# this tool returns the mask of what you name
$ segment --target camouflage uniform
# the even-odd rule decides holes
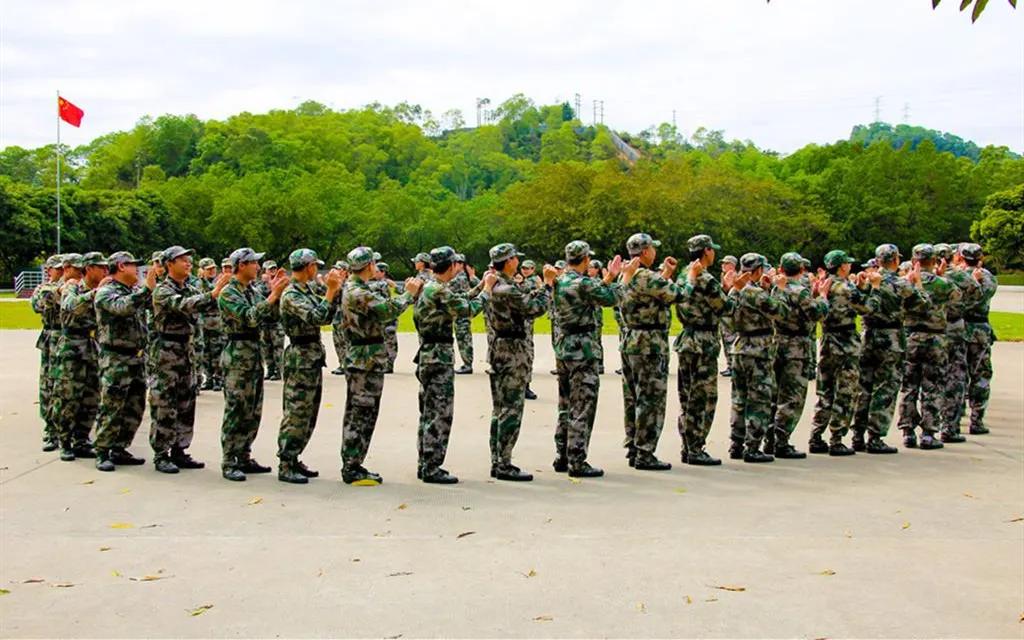
[[[598,370],[600,340],[595,340],[594,316],[602,307],[618,305],[622,298],[622,287],[617,283],[606,285],[601,280],[579,273],[569,265],[556,280],[553,289],[552,320],[560,329],[555,345],[556,366],[558,375],[558,422],[555,434],[556,469],[560,470],[560,462],[564,460],[571,475],[599,475],[600,471],[587,464],[587,453],[596,415],[600,378]],[[567,261],[581,260],[592,253],[588,244],[582,241],[573,241],[566,246],[565,253]]]
[[[60,309],[61,296],[60,292],[61,280],[43,282],[32,294],[31,303],[33,311],[41,316],[42,328],[35,346],[40,352],[39,389],[39,412],[44,424],[43,432],[44,450],[52,450],[57,447],[58,437],[52,414],[52,402],[54,382],[50,372],[55,363],[57,344],[61,334]],[[46,262],[45,269],[63,268],[62,256],[51,256]]]
[[[799,455],[788,441],[804,410],[809,380],[814,378],[816,342],[816,325],[828,312],[829,304],[825,299],[812,297],[812,290],[799,275],[789,277],[786,285],[780,292],[786,301],[786,313],[775,321],[776,343],[773,369],[775,377],[775,409],[772,424],[772,432],[766,436],[766,453],[775,453],[779,457]],[[795,270],[810,264],[797,253],[787,253],[780,258],[783,269]]]
[[[870,439],[868,450],[878,452],[895,452],[881,440],[888,432],[902,378],[906,338],[903,328],[904,310],[924,310],[931,304],[926,293],[892,271],[881,267],[882,280],[877,288],[872,288],[866,299],[866,311],[863,315],[865,326],[859,376],[860,389],[854,425],[854,446],[859,449],[863,443],[865,431],[869,433]],[[880,264],[886,264],[899,253],[895,245],[885,244],[876,248],[876,257]],[[871,448],[871,442],[876,442],[875,449]]]
[[[241,283],[236,274],[223,289],[217,302],[223,327],[227,335],[227,343],[222,353],[221,364],[224,375],[224,411],[221,433],[222,457],[222,470],[229,479],[242,479],[233,470],[244,472],[259,466],[252,463],[251,447],[257,435],[261,420],[264,390],[263,377],[264,368],[260,328],[280,327],[278,306],[269,302],[260,290],[251,283]],[[264,256],[247,247],[232,252],[232,259],[237,273],[238,264],[257,261]]]
[[[121,456],[131,444],[143,418],[145,406],[146,384],[144,361],[145,342],[143,326],[139,319],[138,310],[151,304],[152,291],[145,286],[133,288],[115,280],[98,289],[94,297],[94,304],[97,320],[97,341],[99,345],[99,367],[101,390],[95,443],[99,465],[112,455]],[[123,263],[141,264],[132,255],[125,252],[117,252],[110,257],[111,267]]]
[[[682,288],[649,268],[640,267],[633,277],[620,304],[622,337],[619,348],[622,357],[625,446],[630,464],[639,468],[651,467],[666,468],[671,466],[657,460],[655,453],[663,426],[666,407],[667,382],[669,358],[668,332],[671,321],[671,306],[683,298]],[[635,234],[626,242],[630,256],[637,256],[648,246],[659,247],[660,243],[646,234]]]
[[[165,460],[178,461],[189,459],[184,451],[190,446],[193,436],[197,388],[194,357],[191,341],[193,330],[199,313],[213,308],[216,302],[211,292],[200,292],[185,281],[180,283],[168,276],[159,283],[153,293],[153,324],[148,345],[148,380],[151,427],[149,441],[155,455],[155,463]],[[166,249],[163,255],[165,263],[193,252],[176,246]]]
[[[773,322],[781,320],[789,309],[785,294],[773,286],[768,292],[755,282],[748,282],[743,288],[730,290],[729,297],[733,304],[732,318],[737,337],[731,348],[733,358],[732,391],[731,441],[730,456],[735,459],[756,460],[761,441],[770,425],[771,402],[775,392],[774,368],[775,350]],[[747,253],[740,258],[741,270],[751,272],[760,267],[768,268],[769,264],[762,255]]]
[[[272,380],[279,380],[281,375],[284,347],[285,333],[277,314],[272,314],[264,319],[259,329],[260,337],[259,344],[263,363],[266,367],[266,378]],[[261,279],[254,283],[259,294],[266,298],[270,296],[270,287],[268,283]],[[268,260],[263,263],[262,269],[266,271],[277,268],[276,262]]]
[[[732,367],[732,360],[731,347],[737,336],[733,326],[732,317],[731,313],[723,313],[719,323],[720,326],[722,346],[724,350],[727,365],[727,372],[731,373]],[[727,255],[722,259],[721,263],[731,262],[734,266],[738,264],[738,260],[733,255]]]
[[[598,370],[599,374],[604,374],[604,353],[602,336],[603,334],[604,314],[602,306],[595,306],[593,312],[594,330],[592,340],[594,350],[598,363]],[[593,259],[590,266],[597,267],[599,274],[603,268],[603,264],[599,261]],[[612,306],[613,310],[618,308],[617,304]]]
[[[282,476],[296,472],[305,476],[299,457],[306,447],[316,426],[322,395],[323,368],[326,362],[324,348],[321,341],[321,326],[330,324],[341,304],[340,290],[331,301],[318,294],[310,284],[293,279],[281,295],[280,304],[281,323],[289,339],[289,344],[284,353],[283,398],[284,411],[278,439],[278,454]],[[292,270],[302,269],[314,261],[322,265],[315,253],[308,249],[299,249],[292,253],[289,259]]]
[[[528,290],[517,285],[514,279],[500,272],[489,301],[485,308],[485,316],[493,336],[488,352],[492,406],[490,425],[490,442],[492,471],[493,475],[518,474],[519,470],[511,463],[512,453],[520,432],[526,390],[529,384],[533,355],[532,345],[526,329],[529,322],[545,313],[548,307],[549,291],[547,286],[533,287]],[[490,249],[491,262],[503,262],[521,255],[512,244],[502,243]]]
[[[979,266],[981,277],[978,296],[964,309],[964,317],[966,325],[965,339],[967,344],[967,398],[971,410],[969,428],[971,434],[981,435],[989,432],[984,423],[984,417],[989,400],[991,379],[993,374],[991,358],[992,343],[996,338],[988,318],[990,302],[998,286],[996,278],[986,269]],[[968,244],[961,247],[961,252],[966,259],[980,260],[982,256],[981,247],[976,244]]]
[[[384,373],[393,373],[398,354],[397,323],[397,316],[385,322],[383,331],[387,364]],[[379,270],[384,272],[385,276],[379,279],[373,280],[369,283],[372,289],[380,296],[388,299],[391,295],[391,286],[390,277],[387,273],[389,269],[387,263],[378,262],[377,266]]]
[[[705,453],[706,440],[713,422],[718,398],[718,359],[720,351],[719,328],[723,317],[730,315],[732,302],[725,294],[718,280],[706,270],[702,270],[691,284],[688,274],[681,275],[676,282],[683,294],[675,309],[683,328],[674,341],[674,349],[678,355],[677,389],[680,405],[677,427],[681,438],[681,460],[695,464],[715,464],[720,462]],[[720,248],[707,235],[698,235],[688,240],[688,247],[691,252],[709,248],[716,250]]]
[[[202,329],[203,340],[202,347],[202,358],[205,386],[215,391],[221,390],[223,383],[223,375],[220,365],[220,358],[226,343],[226,337],[223,332],[223,327],[218,309],[214,309],[200,314],[199,323]],[[215,285],[215,278],[199,277],[198,289],[203,292],[211,292]],[[205,259],[199,263],[202,269],[205,260],[209,260],[209,266],[214,266],[213,260]]]
[[[968,270],[950,265],[943,275],[960,290],[962,295],[959,301],[947,304],[946,338],[948,346],[947,367],[943,377],[943,406],[941,410],[941,426],[944,439],[959,440],[961,418],[962,418],[967,376],[967,358],[966,325],[963,314],[966,308],[981,297],[981,289]],[[950,252],[948,245],[936,245],[937,250],[942,249],[941,255],[948,259]]]
[[[456,343],[464,367],[472,368],[474,355],[472,332],[471,326],[472,322],[470,318],[462,317],[457,317],[454,322]],[[480,283],[480,279],[475,276],[471,276],[464,271],[460,271],[451,281],[449,286],[453,292],[462,295],[466,295]],[[458,257],[463,258],[462,262],[464,265],[464,258],[460,253]]]
[[[408,291],[396,297],[383,296],[368,282],[354,275],[346,281],[341,305],[349,345],[345,360],[347,389],[341,453],[343,463],[342,476],[346,482],[368,479],[379,481],[379,477],[374,478],[363,466],[377,420],[388,360],[384,344],[384,325],[391,320],[397,319],[413,300]],[[373,261],[372,249],[359,246],[348,254],[348,261],[353,272],[360,271]]]
[[[418,477],[428,481],[442,479],[447,483],[457,480],[442,469],[447,450],[453,418],[454,390],[454,357],[452,325],[460,319],[469,320],[480,312],[490,296],[486,291],[471,300],[457,290],[453,283],[457,277],[447,282],[440,282],[435,278],[426,283],[415,302],[414,318],[419,338],[419,348],[414,360],[417,378],[420,382],[419,399],[420,418],[418,432]],[[447,246],[434,249],[431,253],[431,266],[452,263],[455,257],[454,250]]]
[[[822,322],[822,337],[817,372],[816,392],[817,400],[812,421],[810,446],[813,453],[827,452],[822,437],[827,428],[830,433],[830,445],[837,450],[849,428],[856,398],[861,340],[856,327],[857,314],[868,311],[864,304],[866,295],[848,280],[833,275],[829,293],[829,310]],[[836,269],[843,264],[854,260],[841,251],[833,251],[825,256],[825,265],[831,269]]]

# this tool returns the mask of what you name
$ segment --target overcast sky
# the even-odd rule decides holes
[[[951,132],[982,144],[1000,144],[1024,152],[1024,10],[1012,11],[1005,0],[993,0],[976,25],[949,0],[933,13],[929,0],[700,0],[610,2],[561,0],[502,2],[357,1],[343,2],[249,0],[93,1],[4,0],[0,5],[0,145],[38,146],[55,140],[55,91],[86,110],[82,129],[62,126],[62,141],[75,147],[107,132],[128,129],[143,115],[194,113],[203,119],[292,107],[309,98],[343,110],[375,101],[419,103],[437,113],[456,107],[475,123],[475,98],[488,96],[495,104],[520,91],[541,104],[583,97],[582,120],[591,122],[593,99],[603,99],[606,125],[633,132],[675,118],[686,135],[700,126],[725,130],[728,138],[750,139],[760,146],[788,153],[810,142],[827,142],[846,137],[854,124],[873,121],[876,96],[881,96],[881,120],[902,123],[907,104],[910,123]]]

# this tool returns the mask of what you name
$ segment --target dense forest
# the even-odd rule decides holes
[[[310,100],[291,110],[239,114],[223,121],[173,115],[142,119],[132,130],[104,135],[79,148],[63,148],[62,210],[64,251],[125,249],[141,254],[175,243],[195,247],[200,254],[221,257],[239,246],[252,246],[282,260],[293,247],[310,246],[332,261],[359,243],[381,250],[400,276],[409,271],[408,257],[437,245],[452,244],[479,266],[486,263],[487,248],[500,241],[513,241],[535,258],[555,260],[568,240],[584,237],[604,256],[623,251],[625,238],[641,229],[663,239],[665,252],[684,255],[686,238],[700,232],[711,233],[730,254],[756,250],[774,259],[792,249],[818,261],[831,248],[844,248],[863,258],[880,242],[894,242],[906,249],[920,241],[963,241],[974,235],[993,251],[995,266],[1024,267],[1020,238],[1024,160],[1005,147],[980,147],[953,135],[911,126],[879,123],[854,127],[849,138],[825,145],[811,144],[785,157],[747,141],[728,140],[722,131],[700,128],[685,138],[669,123],[631,134],[582,123],[568,104],[538,106],[520,94],[498,105],[485,125],[468,129],[459,111],[436,116],[416,105],[373,106],[337,112]],[[54,250],[56,150],[52,145],[35,149],[9,147],[0,151],[0,278],[6,280]]]

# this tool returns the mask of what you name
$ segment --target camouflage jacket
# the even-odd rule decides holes
[[[139,309],[149,305],[152,296],[150,290],[145,286],[133,288],[116,281],[112,281],[97,290],[94,300],[94,304],[98,328],[97,340],[101,348],[120,353],[125,356],[129,356],[128,352],[135,351],[134,357],[141,361],[142,350],[146,343],[145,331],[139,316]]]
[[[40,315],[44,331],[60,330],[61,326],[60,314],[61,300],[59,289],[62,281],[49,281],[38,286],[31,296],[31,306],[34,312]]]
[[[96,318],[93,306],[96,289],[88,288],[84,281],[80,281],[74,284],[65,286],[61,299],[60,314],[61,326],[65,334],[72,333],[80,334],[88,333],[95,338]]]
[[[724,292],[718,280],[705,270],[697,276],[695,284],[689,284],[687,274],[682,275],[677,281],[677,285],[682,291],[682,297],[676,305],[676,314],[683,327],[682,332],[675,338],[674,351],[681,353],[693,353],[716,357],[720,351],[719,328],[721,319],[730,315],[733,302]]]
[[[388,279],[376,279],[368,282],[370,288],[379,295],[385,298],[390,298],[392,289]],[[385,326],[390,327],[397,327],[398,316],[385,321]],[[395,289],[400,293],[404,293],[404,282],[395,284]],[[424,284],[430,280],[423,279]]]
[[[204,332],[219,333],[223,331],[223,328],[218,307],[211,310],[205,311],[199,315],[199,322]],[[215,285],[215,280],[200,277],[198,289],[205,293],[212,291]]]
[[[789,278],[787,284],[780,291],[786,302],[786,309],[784,314],[774,322],[776,335],[776,357],[797,360],[813,360],[816,342],[816,326],[818,321],[825,317],[829,309],[829,304],[825,299],[813,297],[811,289],[803,278]]]
[[[270,285],[261,278],[259,278],[252,283],[251,285],[262,298],[264,299],[268,298],[271,292]],[[271,314],[262,318],[260,324],[267,327],[273,327],[279,324],[280,320],[279,314]],[[229,330],[225,326],[225,331]]]
[[[498,273],[498,278],[485,309],[485,316],[491,337],[488,353],[488,361],[493,372],[500,373],[523,370],[529,365],[531,344],[527,324],[546,312],[550,298],[548,286],[540,286],[529,288],[522,287],[504,273]]]
[[[904,319],[905,325],[910,332],[918,331],[929,333],[945,333],[947,322],[947,307],[951,304],[958,305],[963,296],[959,287],[945,278],[929,271],[922,271],[921,276],[923,288],[927,294],[931,304],[927,305],[916,306],[907,310]]]
[[[198,313],[213,308],[217,303],[210,292],[204,293],[199,291],[186,282],[180,284],[170,277],[165,277],[157,285],[152,296],[153,301],[152,328],[151,341],[163,334],[181,336],[186,343],[192,334]]]
[[[901,353],[905,352],[905,334],[902,328],[905,310],[925,310],[931,303],[926,292],[898,275],[895,271],[884,270],[882,274],[882,280],[878,287],[871,290],[866,299],[867,312],[862,315],[866,326],[864,335],[865,345],[873,350],[889,350]]]
[[[833,276],[828,298],[829,308],[827,313],[821,321],[822,327],[821,349],[823,354],[834,354],[855,356],[859,354],[861,342],[856,326],[857,315],[867,311],[865,304],[866,295],[848,280]]]
[[[995,339],[988,319],[990,303],[998,286],[997,280],[987,269],[981,268],[982,278],[978,286],[978,291],[964,307],[963,312],[966,325],[965,339],[970,342],[981,342]]]
[[[949,338],[962,339],[966,332],[963,316],[964,309],[970,304],[971,300],[980,297],[980,287],[968,271],[954,267],[949,267],[943,275],[948,281],[956,286],[961,292],[961,297],[958,301],[948,303],[946,309],[946,317],[947,321],[946,334]]]
[[[280,321],[290,341],[289,349],[301,351],[302,361],[308,361],[310,365],[314,363],[323,364],[325,354],[321,338],[321,327],[331,323],[339,310],[342,296],[340,290],[330,302],[316,291],[320,288],[316,283],[302,283],[293,278],[282,294],[280,301]]]
[[[269,318],[280,319],[277,305],[271,304],[261,292],[261,288],[253,284],[245,285],[234,276],[223,289],[217,301],[224,333],[229,337],[222,354],[222,365],[225,370],[233,368],[248,370],[262,368],[259,332],[260,326],[267,326]]]
[[[553,288],[552,317],[553,326],[559,326],[559,331],[553,339],[556,359],[572,361],[597,359],[598,345],[594,342],[600,339],[594,313],[600,313],[602,307],[617,305],[623,297],[623,288],[617,283],[606,285],[599,279],[581,274],[568,267],[556,280]]]
[[[743,288],[730,290],[729,297],[733,303],[732,320],[737,336],[730,349],[731,354],[763,359],[773,359],[775,354],[773,322],[781,320],[789,310],[785,293],[773,286],[768,292],[756,283],[747,283]]]
[[[474,289],[481,284],[480,279],[475,276],[470,277],[465,271],[460,271],[456,276],[449,281],[449,286],[454,293],[468,295],[470,291]],[[472,295],[468,297],[476,297]]]
[[[434,280],[434,276],[433,272],[429,269],[423,269],[417,273],[415,277],[421,279],[424,284]]]
[[[383,339],[385,324],[396,320],[414,300],[407,291],[396,297],[390,297],[379,292],[378,286],[354,276],[346,281],[341,306],[344,317],[343,321],[349,346],[346,355],[345,367],[349,369],[382,372],[387,368],[387,355]]]
[[[682,288],[649,268],[640,267],[626,288],[625,294],[619,307],[621,315],[621,331],[620,352],[625,355],[669,355],[668,332],[671,322],[671,306],[681,300],[683,296]]]
[[[454,365],[453,332],[452,324],[454,320],[461,318],[469,319],[481,312],[489,298],[489,294],[483,291],[472,300],[455,291],[452,281],[445,283],[434,279],[425,285],[414,303],[414,321],[418,333],[420,345],[414,362],[423,365]]]

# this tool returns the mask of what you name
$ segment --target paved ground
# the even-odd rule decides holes
[[[994,433],[939,452],[903,451],[893,457],[814,458],[759,467],[730,462],[719,468],[680,468],[657,474],[630,471],[621,456],[621,390],[616,375],[605,375],[591,459],[608,470],[607,478],[574,483],[550,470],[555,386],[547,337],[541,338],[534,385],[541,399],[530,403],[515,460],[539,477],[532,485],[495,484],[487,478],[488,383],[482,372],[458,379],[454,436],[447,466],[464,480],[451,489],[422,485],[415,480],[415,379],[411,374],[412,336],[403,336],[399,372],[387,380],[383,412],[367,465],[385,475],[386,484],[375,488],[345,487],[337,475],[343,380],[330,375],[318,431],[305,458],[324,475],[306,487],[284,485],[271,476],[252,477],[244,484],[227,483],[214,468],[167,478],[147,466],[100,475],[87,461],[64,463],[38,450],[39,430],[34,403],[36,364],[32,332],[4,331],[0,333],[0,583],[0,634],[4,637],[225,637],[229,636],[504,637],[708,636],[713,637],[1018,637],[1024,632],[1024,344],[998,344],[995,355],[996,378],[989,423]],[[222,400],[209,392],[201,397],[194,454],[216,467]],[[254,447],[258,460],[272,462],[280,410],[280,383],[268,383],[264,427]],[[724,380],[710,451],[725,454],[728,383]],[[676,460],[675,398],[658,454]],[[806,441],[809,407],[796,438]],[[142,435],[134,451],[147,450]]]
[[[1000,286],[997,290],[991,302],[991,310],[1009,312],[1024,313],[1024,286]]]

